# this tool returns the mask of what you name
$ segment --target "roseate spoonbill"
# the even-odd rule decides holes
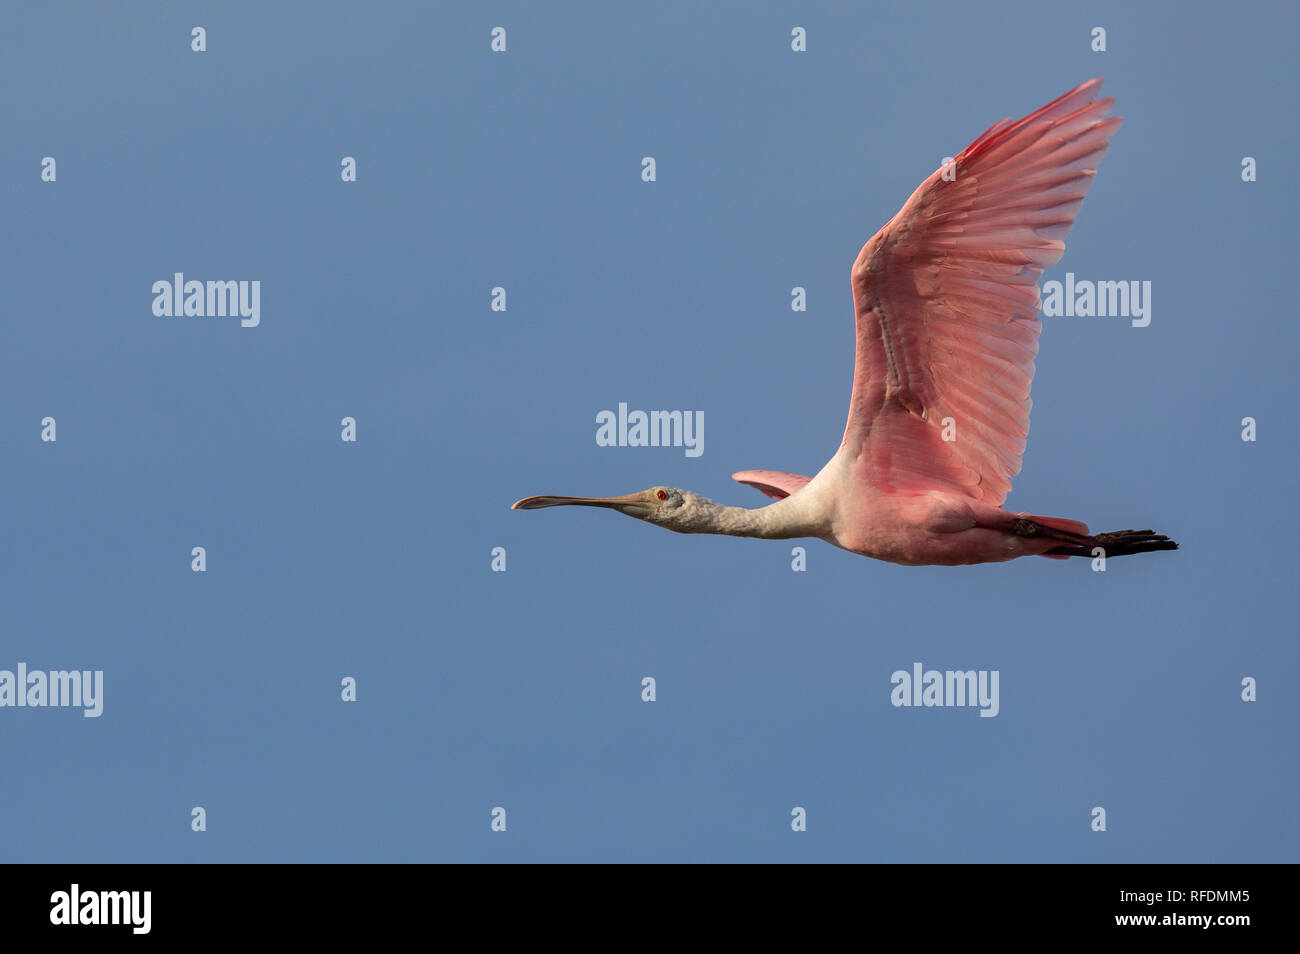
[[[732,477],[778,500],[758,510],[724,506],[688,491],[662,486],[614,498],[531,496],[515,502],[513,510],[575,505],[609,508],[679,533],[711,533],[779,539],[815,537],[852,552],[905,565],[955,565],[1002,561],[1026,555],[1091,557],[1098,546],[1109,556],[1178,548],[1174,541],[1146,529],[1092,535],[1081,521],[1011,512],[1000,507],[1020,466],[1029,424],[1030,390],[1040,328],[1038,278],[1063,255],[1065,238],[1121,118],[1107,118],[1114,99],[1096,99],[1102,80],[1093,78],[1019,121],[1002,119],[921,184],[902,208],[862,249],[850,270],[856,319],[856,364],[847,426],[839,450],[815,477],[765,470],[741,471]]]

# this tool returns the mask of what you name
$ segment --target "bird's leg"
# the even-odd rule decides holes
[[[1041,524],[1033,520],[1021,517],[1016,519],[1009,530],[1019,536],[1029,538],[1043,538],[1061,541],[1079,546],[1083,546],[1089,544],[1093,538],[1080,534],[1058,529]]]
[[[1155,551],[1178,549],[1178,544],[1162,534],[1156,534],[1151,529],[1137,530],[1126,530],[1087,536],[1049,527],[1024,518],[1017,518],[1012,527],[1012,532],[1019,536],[1030,538],[1043,538],[1062,541],[1065,545],[1046,551],[1047,555],[1079,556],[1090,557],[1094,548],[1101,548],[1107,557]]]

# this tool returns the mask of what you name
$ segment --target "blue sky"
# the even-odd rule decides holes
[[[1295,637],[1296,433],[1294,6],[1189,4],[967,5],[664,6],[324,4],[305,9],[201,3],[122,12],[67,4],[7,8],[0,21],[7,310],[0,381],[4,554],[0,668],[104,670],[104,711],[0,708],[2,858],[23,861],[1297,861]],[[790,543],[678,536],[602,511],[509,512],[509,503],[530,493],[619,494],[663,483],[752,507],[765,501],[728,475],[750,467],[816,473],[841,440],[854,356],[848,265],[924,177],[1000,117],[1022,115],[1097,74],[1125,120],[1049,279],[1151,280],[1153,321],[1045,318],[1028,449],[1008,507],[1084,520],[1099,530],[1152,526],[1181,540],[1183,550],[1110,562],[1028,560],[969,568],[898,568],[807,541],[807,572],[791,572]],[[151,285],[180,271],[191,278],[260,280],[261,324],[153,317]],[[912,667],[999,670],[1000,714],[890,706],[890,674]],[[703,411],[706,449],[597,447],[595,414],[618,406]],[[507,28],[508,53],[488,50],[493,26]],[[357,158],[358,182],[340,182],[341,157]],[[790,51],[791,27],[807,28],[808,52]],[[190,51],[191,27],[206,27],[208,52]],[[1241,157],[1257,158],[1258,182],[1241,182]],[[1090,51],[1090,29],[1107,28],[1107,52]],[[790,311],[794,285],[807,288],[808,311]],[[506,547],[507,572],[491,572],[491,548]],[[1258,679],[1258,702],[1241,701],[1242,678]],[[656,157],[657,182],[641,181],[641,157]],[[357,419],[357,443],[340,440],[342,417]],[[57,159],[57,182],[40,181],[42,157]],[[206,547],[207,572],[190,571],[193,546]],[[357,702],[339,699],[343,676],[357,679]],[[492,287],[507,288],[507,311],[489,309]],[[807,809],[807,832],[790,830],[792,807]],[[657,701],[641,702],[642,677],[657,679]],[[507,832],[489,830],[495,806],[507,809]],[[40,440],[44,417],[57,419],[57,443]],[[1240,440],[1244,416],[1257,419],[1258,440]],[[192,807],[206,809],[207,831],[191,831]]]

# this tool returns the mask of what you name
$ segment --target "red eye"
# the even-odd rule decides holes
[[[662,501],[666,499],[668,494],[663,490],[659,490],[657,493],[657,498]]]

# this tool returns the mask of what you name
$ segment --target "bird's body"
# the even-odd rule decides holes
[[[855,553],[906,565],[955,565],[1002,561],[1025,555],[1068,556],[1116,555],[1177,548],[1168,538],[1145,529],[1092,536],[1080,521],[1015,513],[1000,507],[1020,467],[1029,423],[1029,394],[1040,327],[1038,277],[1064,253],[1064,241],[1120,118],[1106,118],[1113,101],[1095,99],[1101,80],[1091,80],[1018,122],[1002,120],[923,182],[897,215],[865,244],[851,272],[857,334],[856,361],[848,424],[839,450],[814,478],[773,471],[745,471],[732,475],[778,500],[758,510],[723,506],[692,493],[662,486],[617,498],[529,497],[514,504],[519,510],[571,504],[611,508],[682,533],[717,533],[779,539],[813,536]]]

